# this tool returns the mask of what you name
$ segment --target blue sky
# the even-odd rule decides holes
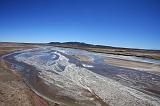
[[[74,41],[85,42],[87,43],[109,45],[111,46],[122,47],[140,48],[151,49],[160,49],[160,0],[0,0],[0,41],[25,42],[42,42],[61,41],[59,42]]]

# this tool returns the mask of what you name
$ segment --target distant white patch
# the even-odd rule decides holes
[[[92,68],[93,66],[92,65],[82,64],[83,68],[84,67]]]
[[[128,60],[142,62],[153,63],[160,64],[160,61],[158,60],[146,58],[140,57],[130,56],[118,55],[108,54],[104,54],[104,56],[114,58]]]

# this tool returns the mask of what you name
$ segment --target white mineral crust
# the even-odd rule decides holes
[[[102,99],[103,101],[112,106],[160,106],[160,101],[156,98],[155,98],[143,93],[131,88],[124,86],[117,82],[113,80],[95,73],[82,67],[79,67],[72,63],[69,63],[69,59],[60,53],[55,51],[54,53],[51,48],[41,48],[39,49],[35,49],[22,52],[19,54],[15,56],[15,59],[24,63],[35,66],[40,72],[39,77],[43,79],[46,83],[53,84],[54,84],[64,89],[64,90],[60,91],[58,95],[66,95],[74,98],[80,100],[87,100],[92,99],[84,95],[82,95],[83,89],[85,89],[96,95]],[[54,60],[58,54],[59,58],[56,60]],[[64,70],[63,71],[61,67],[59,66],[64,66]],[[87,67],[91,67],[89,66],[84,66]]]

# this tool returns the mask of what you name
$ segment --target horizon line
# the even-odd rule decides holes
[[[55,41],[43,42],[31,42],[25,41],[27,42],[13,41],[0,41],[0,43],[26,43],[30,44],[28,43],[33,44],[47,44],[53,42],[57,43],[55,42],[59,43],[57,42],[61,43],[74,42],[79,43],[83,43],[91,45],[100,46],[104,46],[108,47],[106,46],[116,48],[129,49],[135,49],[148,50],[160,50],[160,49],[152,48],[141,48],[129,47],[125,47],[115,46],[103,44],[98,44],[90,43],[75,41],[62,41],[64,42],[59,41]]]

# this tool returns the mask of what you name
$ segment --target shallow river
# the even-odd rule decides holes
[[[83,51],[85,50],[71,49],[59,48],[47,47],[43,47],[45,48],[40,48],[21,51],[13,53],[3,58],[11,64],[13,69],[15,69],[21,73],[23,77],[26,82],[34,91],[48,100],[60,103],[71,106],[105,106],[109,105],[114,106],[156,106],[160,105],[160,76],[143,71],[125,68],[109,65],[103,60],[108,58],[106,57],[114,57],[114,55],[110,55],[98,53]],[[118,58],[123,58],[134,61],[148,62],[151,63],[160,64],[160,62],[156,60],[139,58],[131,56],[125,57],[122,56]],[[87,62],[77,58],[76,55],[84,56],[87,58]]]

